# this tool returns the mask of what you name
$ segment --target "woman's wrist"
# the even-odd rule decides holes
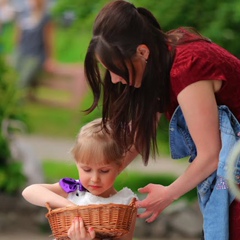
[[[170,185],[165,188],[167,188],[167,192],[169,199],[173,202],[177,200],[181,197],[181,195],[178,190],[178,189],[175,188],[173,184]]]

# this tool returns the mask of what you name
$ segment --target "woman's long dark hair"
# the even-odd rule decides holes
[[[147,9],[141,8],[137,8],[132,4],[123,0],[117,0],[105,6],[98,15],[94,23],[93,36],[88,48],[85,60],[85,74],[94,96],[94,101],[91,107],[86,111],[90,112],[94,110],[98,104],[103,89],[103,98],[102,113],[103,123],[110,119],[111,124],[114,136],[118,143],[127,150],[133,143],[142,156],[146,165],[152,149],[153,157],[157,149],[156,135],[157,129],[157,112],[166,112],[170,103],[170,72],[174,56],[174,51],[169,51],[169,38],[174,44],[175,38],[171,32],[170,37],[162,31],[160,26],[156,19]],[[143,43],[149,48],[150,53],[143,78],[141,87],[137,88],[119,83],[115,84],[111,83],[110,71],[120,76],[129,83],[129,78],[133,79],[136,73],[131,60],[136,53],[137,47]],[[98,64],[98,58],[107,69],[103,80]],[[131,64],[131,71],[128,70],[126,63]]]

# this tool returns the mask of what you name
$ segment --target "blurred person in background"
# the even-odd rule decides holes
[[[47,0],[28,0],[19,5],[19,2],[15,2],[16,14],[16,47],[14,59],[15,67],[19,74],[18,87],[21,89],[27,90],[28,97],[34,97],[32,91],[37,85],[42,70],[49,72],[54,68],[53,51],[53,36],[54,28],[49,11],[47,9]]]

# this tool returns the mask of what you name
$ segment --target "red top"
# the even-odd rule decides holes
[[[184,88],[193,83],[202,80],[217,80],[224,81],[221,90],[216,95],[216,100],[218,105],[227,105],[240,122],[240,60],[216,44],[204,41],[197,41],[177,46],[175,59],[170,73],[171,77],[171,107],[167,114],[170,119],[178,104],[177,96]]]

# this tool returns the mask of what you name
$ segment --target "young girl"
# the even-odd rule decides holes
[[[102,129],[101,119],[96,119],[82,127],[72,152],[75,159],[77,168],[79,172],[79,176],[80,180],[76,180],[69,178],[63,178],[59,182],[52,184],[34,184],[25,188],[22,193],[23,197],[32,204],[44,207],[47,201],[52,208],[57,208],[69,206],[95,204],[116,203],[128,205],[136,195],[128,188],[124,188],[120,191],[118,193],[114,187],[114,183],[116,178],[122,170],[124,158],[124,152],[111,137],[110,129],[107,131]],[[73,240],[86,240],[95,238],[95,233],[93,228],[85,229],[82,219],[78,218],[73,221],[73,223],[68,232],[68,236]],[[134,227],[135,223],[133,221],[130,233],[120,238],[123,240],[129,240],[133,238]]]

